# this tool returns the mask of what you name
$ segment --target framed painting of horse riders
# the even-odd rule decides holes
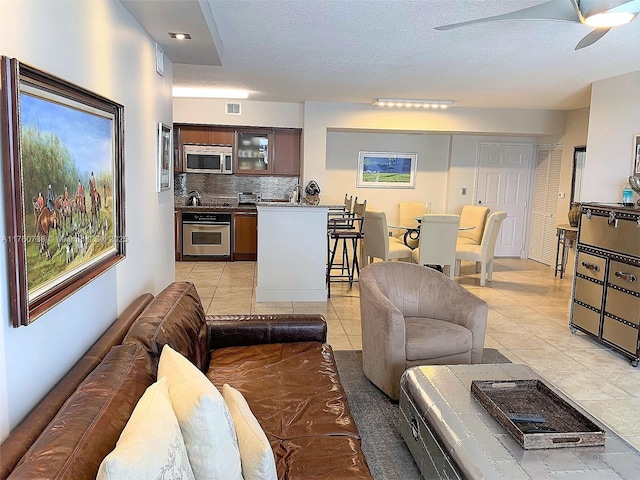
[[[8,254],[11,319],[14,326],[27,325],[70,295],[124,258],[126,241],[124,212],[123,159],[123,106],[76,85],[13,59],[2,57],[0,101],[3,129],[2,133],[6,229],[6,241]]]

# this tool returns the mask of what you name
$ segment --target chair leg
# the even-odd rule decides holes
[[[455,269],[454,274],[455,276],[459,276],[460,275],[461,261],[462,260],[456,260],[455,263]]]
[[[487,274],[487,279],[488,281],[492,281],[493,265],[493,258],[492,258],[487,261],[488,265]]]
[[[455,271],[455,266],[453,265],[444,265],[444,269],[446,269],[446,272],[447,276],[453,280],[454,279]],[[443,273],[445,273],[444,270]]]
[[[330,298],[331,290],[330,285],[331,287],[331,272],[335,258],[336,253],[339,240],[337,237],[334,242],[333,250],[330,249],[330,238],[328,239],[329,251],[330,255],[329,255],[327,267],[326,284],[327,284],[328,298]]]
[[[351,271],[350,282],[350,286],[352,286],[354,279],[355,274],[357,273],[359,279],[360,269],[359,271],[358,252],[358,239],[352,239],[353,254],[353,258]]]
[[[487,267],[486,262],[480,262],[481,264],[480,283],[481,286],[485,286],[486,284],[486,271]]]

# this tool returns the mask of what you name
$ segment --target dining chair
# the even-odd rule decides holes
[[[487,218],[490,211],[488,207],[477,205],[464,205],[461,211],[460,218],[460,229],[457,236],[457,245],[471,244],[472,245],[479,245],[481,242]]]
[[[417,228],[418,223],[415,219],[416,217],[420,217],[426,213],[428,213],[424,202],[398,202],[398,220],[397,222],[398,226],[409,228]],[[407,238],[406,243],[412,248],[416,248],[418,245],[418,239]],[[401,238],[403,237],[406,231],[402,230],[394,236]]]
[[[356,274],[359,278],[359,271],[358,250],[360,241],[364,236],[363,227],[364,229],[367,200],[359,204],[356,197],[353,204],[353,210],[350,215],[343,218],[347,223],[343,223],[329,224],[328,233],[328,241],[326,282],[329,298],[331,294],[331,283],[332,279],[336,281],[344,281],[349,282],[350,288],[356,279]],[[336,264],[336,255],[341,248],[340,262]],[[337,269],[341,273],[334,273]]]
[[[413,262],[422,265],[437,265],[445,267],[447,275],[452,279],[454,276],[456,253],[456,243],[460,219],[460,215],[448,214],[426,214],[422,216],[420,228],[419,244],[417,248],[413,250],[412,255]]]
[[[412,249],[408,246],[400,239],[389,235],[389,231],[385,213],[381,211],[376,211],[370,210],[365,212],[365,219],[363,229],[364,235],[362,261],[364,266],[373,261],[373,258],[378,258],[384,261],[395,259],[404,258],[411,259]]]
[[[507,213],[503,211],[499,211],[493,213],[488,216],[480,245],[475,245],[467,244],[457,245],[455,254],[456,262],[455,271],[459,275],[461,261],[466,260],[475,261],[475,271],[478,272],[478,264],[481,268],[480,275],[480,285],[485,286],[487,280],[492,282],[492,277],[495,247],[502,222],[507,218]]]

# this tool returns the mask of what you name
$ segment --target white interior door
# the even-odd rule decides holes
[[[500,210],[507,212],[507,217],[502,223],[495,249],[495,256],[524,257],[525,252],[524,243],[524,237],[527,214],[527,200],[528,196],[530,164],[532,145],[528,144],[496,143],[480,143],[479,158],[477,172],[476,204],[488,206],[492,213]]]
[[[547,265],[552,265],[555,259],[556,239],[556,217],[557,199],[560,181],[560,173],[562,158],[562,148],[558,146],[539,146],[537,152],[537,157],[534,175],[534,181],[531,210],[531,221],[529,239],[529,258]]]

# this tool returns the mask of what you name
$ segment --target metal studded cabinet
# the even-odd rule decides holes
[[[640,359],[639,333],[640,329],[640,208],[628,208],[618,204],[588,204],[582,204],[579,228],[573,289],[570,328],[573,333],[579,330],[591,335],[629,358],[633,366],[637,366]]]

